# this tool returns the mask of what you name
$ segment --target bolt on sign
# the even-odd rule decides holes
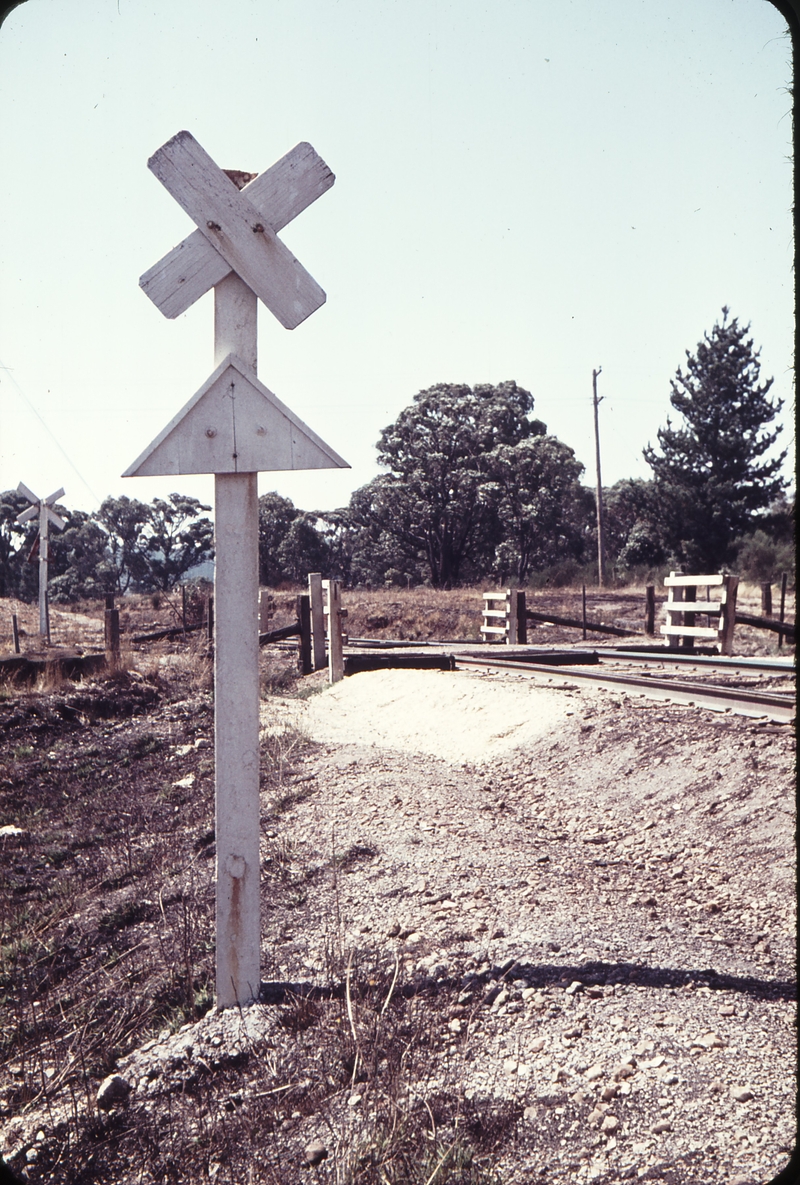
[[[166,317],[176,318],[210,289],[215,290],[214,372],[123,475],[142,476],[211,473],[215,474],[215,646],[216,995],[218,1008],[242,1004],[258,997],[260,986],[258,578],[257,472],[349,467],[345,462],[257,378],[257,305],[259,298],[286,329],[294,329],[325,302],[325,293],[278,237],[278,232],[334,184],[334,175],[310,145],[302,142],[260,176],[221,169],[187,131],[181,131],[155,153],[147,165],[198,227],[140,278],[140,286]]]

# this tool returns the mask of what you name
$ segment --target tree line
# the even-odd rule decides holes
[[[548,575],[555,582],[597,567],[596,496],[582,481],[584,469],[572,450],[535,417],[533,395],[510,380],[496,385],[438,384],[418,393],[376,442],[382,473],[353,493],[347,506],[331,512],[305,512],[274,491],[259,498],[259,578],[264,586],[304,582],[310,570],[332,575],[351,585],[431,585],[442,588],[487,579],[521,585]],[[698,573],[732,566],[754,579],[773,579],[779,571],[794,571],[794,505],[780,472],[787,453],[773,451],[781,428],[771,427],[783,403],[769,398],[773,379],[761,381],[759,356],[748,330],[723,307],[722,316],[671,380],[670,402],[679,419],[658,430],[658,445],[642,450],[652,477],[622,480],[604,491],[604,549],[618,577],[641,577],[668,566]],[[213,525],[198,499],[174,494],[147,504],[126,497],[106,499],[95,514],[58,508],[68,524],[63,534],[51,536],[51,599],[68,600],[112,592],[168,590],[213,555]],[[19,527],[14,520],[27,501],[12,491],[0,495],[0,595],[35,596],[35,566],[26,562],[34,547],[35,527]]]

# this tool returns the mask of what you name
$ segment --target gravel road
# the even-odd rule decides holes
[[[345,872],[304,909],[268,913],[275,978],[319,975],[334,902],[348,944],[392,946],[411,972],[463,979],[463,1000],[449,1020],[449,1049],[440,1066],[441,1085],[470,1097],[490,1095],[520,1104],[526,1134],[501,1165],[505,1182],[527,1181],[547,1163],[547,1181],[643,1178],[679,1182],[767,1182],[785,1165],[795,1142],[795,935],[794,764],[791,728],[599,691],[542,689],[513,677],[406,671],[358,675],[310,700],[304,712],[309,733],[325,746],[303,762],[297,803],[285,813],[281,833],[299,862],[312,862],[339,852]],[[512,702],[523,701],[527,735]]]

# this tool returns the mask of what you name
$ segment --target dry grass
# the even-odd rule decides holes
[[[421,587],[409,589],[344,589],[343,598],[348,614],[346,626],[349,637],[419,641],[480,641],[482,593],[495,586],[487,584],[447,591]],[[137,595],[119,599],[124,668],[135,667],[148,677],[166,654],[188,653],[187,670],[198,668],[207,649],[203,630],[168,644],[140,646],[131,643],[132,636],[180,625],[180,598]],[[54,647],[102,647],[103,601],[51,608],[51,632]],[[640,630],[643,624],[645,592],[644,583],[609,589],[586,588],[588,617],[609,622],[629,622]],[[6,599],[0,613],[0,647],[8,653],[12,651],[11,614],[17,613],[22,631],[21,646],[23,653],[40,649],[37,606]],[[577,588],[528,589],[528,606],[575,618],[581,616],[581,589]],[[274,592],[275,610],[271,625],[275,629],[295,619],[295,596],[304,589],[284,590]],[[761,615],[761,590],[758,584],[740,583],[737,602],[742,613]],[[202,620],[204,601],[200,596],[188,600],[188,624]],[[279,690],[284,668],[279,664],[275,671],[264,671],[264,689]],[[795,619],[796,590],[789,588],[786,603],[786,619]],[[741,626],[737,631],[747,643],[743,653],[752,653],[754,630]],[[776,636],[763,633],[758,634],[766,652],[776,649]],[[773,617],[778,618],[780,586],[773,586]],[[575,632],[552,638],[556,642],[579,640]],[[210,666],[200,678],[203,687],[210,683]],[[657,606],[665,599],[664,590],[657,588]],[[531,641],[548,641],[537,633]]]
[[[33,1159],[14,1160],[31,1182],[77,1185],[105,1181],[285,1182],[296,1179],[298,1152],[291,1133],[299,1118],[313,1116],[333,1154],[311,1179],[342,1185],[493,1185],[492,1152],[496,1142],[511,1138],[519,1115],[459,1100],[458,1083],[433,1078],[460,984],[406,981],[398,963],[384,951],[347,948],[342,929],[332,925],[326,966],[315,997],[283,991],[277,1017],[285,1038],[273,1052],[255,1049],[204,1068],[153,1104],[137,1102],[106,1115],[94,1104],[98,1084],[124,1056],[150,1038],[197,1020],[211,1007],[213,974],[213,826],[210,748],[211,700],[203,685],[203,654],[193,674],[187,654],[173,663],[152,663],[147,676],[129,671],[90,686],[61,685],[14,694],[5,704],[8,747],[0,772],[0,817],[22,831],[0,840],[7,873],[0,888],[0,1116],[36,1111],[45,1134]],[[313,789],[295,774],[310,741],[289,731],[265,739],[261,762],[265,843],[263,891],[270,908],[305,900],[320,875],[336,879],[359,854],[334,852],[320,871],[272,831],[285,811]],[[348,1100],[360,1098],[359,1122]]]

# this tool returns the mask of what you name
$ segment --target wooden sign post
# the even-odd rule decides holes
[[[257,379],[257,299],[261,299],[287,329],[296,327],[323,303],[326,295],[278,238],[277,232],[333,184],[334,176],[309,144],[302,144],[240,191],[237,180],[252,176],[222,171],[187,131],[179,133],[153,155],[148,165],[199,228],[144,275],[139,284],[167,317],[176,317],[213,286],[214,290],[214,373],[123,475],[215,473],[215,589],[214,593],[216,898],[216,991],[218,1008],[245,1003],[259,997],[260,975],[258,580],[258,471],[348,467],[346,463]]]
[[[16,490],[33,504],[16,517],[16,522],[21,524],[30,521],[37,516],[39,520],[38,550],[39,566],[39,634],[49,642],[50,638],[47,596],[49,545],[49,525],[54,525],[59,531],[64,530],[66,523],[51,507],[66,493],[62,487],[46,498],[39,498],[21,481]]]

